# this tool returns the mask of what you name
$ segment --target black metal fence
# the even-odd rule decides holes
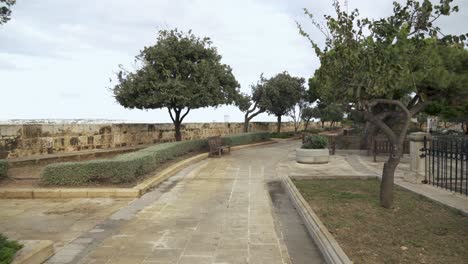
[[[426,165],[425,182],[455,192],[468,195],[468,137],[434,137],[432,140],[424,139],[423,157],[425,157],[425,167]]]
[[[377,156],[380,154],[386,153],[390,153],[393,149],[393,145],[391,143],[388,139],[377,139],[373,138],[372,141],[370,148],[368,148],[368,156],[371,152],[373,156],[373,161],[376,162],[377,160]],[[403,154],[409,154],[409,140],[405,139],[403,146]]]

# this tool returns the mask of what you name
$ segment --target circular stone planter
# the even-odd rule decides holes
[[[296,149],[296,160],[298,163],[313,164],[324,164],[329,162],[329,150],[327,149],[304,149],[298,148],[300,149]]]

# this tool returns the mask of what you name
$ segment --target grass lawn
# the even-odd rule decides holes
[[[338,242],[349,257],[356,263],[468,263],[468,218],[456,211],[395,186],[395,194],[394,209],[384,209],[379,206],[379,180],[366,180],[334,179],[332,180],[294,180],[295,184],[303,196]]]
[[[1,234],[0,235],[0,264],[8,264],[12,262],[17,251],[22,248],[22,245],[18,244],[17,242],[8,240],[6,237]]]

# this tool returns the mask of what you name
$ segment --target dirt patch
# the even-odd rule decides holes
[[[91,188],[126,188],[135,186],[165,169],[174,164],[185,159],[192,157],[201,153],[202,152],[191,152],[160,164],[157,169],[149,173],[138,178],[137,181],[131,183],[113,184],[105,180],[98,182],[94,182],[87,185],[75,186],[53,186],[49,185],[45,186],[40,184],[40,177],[32,178],[7,178],[0,181],[0,188],[39,188],[37,187],[46,188],[78,188],[82,187]]]
[[[433,202],[425,198],[395,186],[395,201],[393,209],[385,209],[379,206],[379,180],[363,180],[337,179],[335,180],[293,180],[304,197],[342,247],[348,256],[356,263],[465,263],[468,258],[468,218],[456,211]]]

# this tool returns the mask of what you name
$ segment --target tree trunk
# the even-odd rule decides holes
[[[308,120],[306,120],[304,127],[304,131],[307,131],[308,127],[310,121]]]
[[[281,131],[281,116],[277,116],[277,132],[280,133]]]
[[[249,123],[250,119],[249,121],[248,117],[246,113],[244,120],[244,124],[243,131],[246,133],[250,132],[249,131]]]
[[[168,106],[168,111],[170,116],[172,120],[174,125],[175,135],[175,139],[176,141],[180,141],[182,140],[181,127],[182,122],[187,115],[190,111],[190,107],[189,109],[188,107],[185,113],[181,115],[183,108],[169,108]],[[171,112],[174,111],[174,114]]]
[[[175,140],[177,141],[181,141],[182,139],[181,130],[180,132],[181,128],[181,123],[179,122],[174,122],[175,130]]]
[[[388,160],[384,164],[382,178],[380,186],[380,202],[381,206],[388,209],[393,207],[393,194],[394,178],[395,170],[399,163],[400,159],[397,154],[392,152]]]
[[[321,127],[324,128],[324,121],[321,121]]]

